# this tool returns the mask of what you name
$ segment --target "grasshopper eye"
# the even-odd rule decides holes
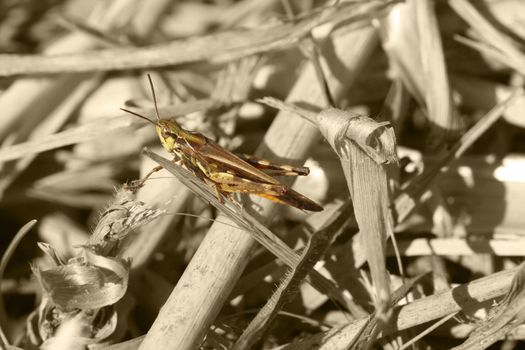
[[[168,130],[164,128],[161,130],[161,134],[162,138],[166,139],[166,138],[170,137],[170,134]]]

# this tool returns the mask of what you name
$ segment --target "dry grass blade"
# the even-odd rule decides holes
[[[286,103],[275,98],[269,97],[266,97],[256,100],[258,102],[279,110],[285,111],[291,113],[299,115],[311,123],[315,125],[316,123],[316,118],[321,109],[317,109],[316,111],[310,111],[300,107],[294,104]]]
[[[19,140],[21,130],[31,130],[42,121],[43,117],[55,109],[61,97],[65,96],[79,83],[86,77],[81,75],[71,76],[60,75],[62,76],[51,78],[39,77],[32,79],[17,79],[0,97],[0,110],[2,110],[2,117],[0,121],[0,135],[4,137],[13,133]],[[87,23],[94,24],[98,30],[110,30],[122,25],[131,18],[131,13],[137,0],[121,0],[108,4],[102,4],[98,6],[99,12],[93,11],[86,18]],[[72,34],[65,36],[54,42],[46,48],[45,55],[56,55],[92,49],[96,46],[94,42],[85,36]],[[141,12],[137,13],[136,17],[158,18],[160,14],[154,15],[149,8]],[[35,144],[25,150],[39,146]],[[26,154],[34,154],[35,152],[30,151]],[[19,154],[16,158],[22,157]]]
[[[333,109],[322,112],[316,117],[320,130],[332,147],[339,155],[353,203],[355,214],[361,233],[361,243],[368,261],[376,294],[375,298],[377,316],[386,321],[390,302],[390,280],[385,264],[385,246],[387,239],[393,235],[393,224],[389,209],[390,203],[390,197],[388,187],[389,176],[385,166],[397,163],[395,152],[395,138],[391,129],[388,125],[375,123],[372,119]]]
[[[487,79],[483,79],[469,75],[452,74],[451,76],[453,87],[459,91],[463,99],[463,105],[468,108],[478,108],[481,110],[490,110],[493,106],[505,101],[515,89],[510,86],[493,82]],[[522,95],[516,102],[507,108],[503,114],[503,117],[507,122],[520,127],[525,127],[525,121],[522,117],[522,112],[525,107],[525,95]]]
[[[106,120],[104,124],[98,121],[87,123],[74,128],[50,135],[34,140],[14,145],[0,150],[0,161],[5,161],[17,159],[26,156],[58,148],[83,142],[130,127],[134,125],[139,125],[139,123],[127,117],[122,116]]]
[[[436,322],[412,339],[404,344],[403,345],[399,350],[403,350],[414,345],[417,341],[421,340],[424,336],[430,333],[446,322],[450,320],[458,314],[456,313],[452,313],[449,315],[444,317],[438,321]]]
[[[61,75],[53,78],[37,77],[32,79],[17,79],[0,97],[0,108],[2,115],[0,122],[0,133],[2,137],[7,135],[22,124],[27,127],[32,127],[40,122],[42,116],[53,110],[58,102],[60,97],[65,95],[85,77],[78,75],[74,77]],[[87,23],[96,23],[96,27],[101,30],[110,30],[122,24],[125,18],[129,19],[129,14],[136,0],[123,0],[108,4],[99,5],[100,13],[92,12],[86,18]],[[58,55],[92,49],[96,47],[95,43],[86,36],[70,34],[55,41],[44,50],[44,55]],[[136,16],[150,16],[149,11],[144,11]]]
[[[19,79],[7,88],[0,96],[0,108],[2,111],[2,117],[0,120],[0,137],[4,138],[15,132],[20,140],[20,131],[35,126],[43,119],[42,116],[46,115],[56,108],[60,101],[61,97],[66,96],[68,91],[77,83],[81,81],[84,77],[79,75],[76,80],[69,77],[60,76],[54,79]]]
[[[409,3],[402,3],[396,4],[388,14],[383,18],[378,19],[377,23],[383,48],[390,62],[390,68],[395,78],[400,80],[410,93],[420,105],[424,105],[426,93],[424,76],[421,58],[418,31],[413,29],[418,27],[413,9],[414,2]]]
[[[517,101],[520,96],[523,95],[523,90],[517,89],[504,101],[492,109],[469,130],[440,161],[413,180],[395,199],[394,205],[396,209],[397,217],[397,222],[403,222],[418,204],[421,197],[431,183],[441,171],[446,166],[463,155],[465,151],[499,119],[507,108]]]
[[[105,33],[97,28],[93,27],[77,18],[66,17],[58,14],[56,21],[62,26],[72,32],[78,32],[88,36],[103,47],[111,47],[124,45],[121,41],[110,36]]]
[[[457,41],[473,49],[478,51],[483,54],[483,53],[488,55],[497,60],[501,63],[508,65],[509,63],[505,54],[492,46],[486,43],[470,39],[469,38],[457,35],[455,38]]]
[[[289,232],[288,236],[295,237],[295,236],[318,231],[329,225],[332,226],[335,218],[344,218],[349,221],[348,225],[354,225],[355,222],[351,204],[348,202],[334,203],[325,206],[323,211],[312,214],[305,223],[301,223],[296,226]],[[232,298],[240,296],[247,293],[262,279],[273,272],[287,267],[283,265],[280,259],[276,258],[268,263],[259,267],[255,270],[245,274],[240,278],[238,283],[231,294]],[[369,314],[362,306],[358,305],[356,300],[352,299],[347,301],[346,305],[350,314],[354,317],[358,318]],[[317,291],[311,291],[315,296],[315,300],[320,305],[330,300],[326,294],[321,294]],[[295,247],[294,251],[301,251],[305,246],[301,244]],[[341,281],[334,275],[334,280],[340,285]],[[323,268],[320,273],[327,272]],[[314,289],[307,286],[305,287],[309,290]]]
[[[463,239],[457,238],[439,238],[433,239],[418,238],[407,240],[397,240],[398,246],[401,256],[427,256],[431,255],[442,256],[471,256],[479,254],[490,254],[501,257],[506,256],[508,257],[525,256],[525,253],[522,248],[525,243],[525,240],[519,238],[515,239],[495,239],[479,241],[474,241],[468,242]],[[393,256],[393,251],[387,251],[388,256]]]
[[[55,56],[37,55],[33,56],[13,55],[0,55],[0,76],[6,76],[20,74],[46,74],[55,73],[117,70],[174,65],[209,60],[217,62],[223,62],[270,50],[286,48],[296,43],[318,25],[336,20],[347,21],[352,18],[359,21],[363,16],[383,10],[390,6],[389,2],[375,0],[370,2],[353,4],[344,4],[329,8],[314,15],[298,23],[288,23],[263,29],[226,32],[217,34],[142,48],[118,48],[95,51],[86,53]]]
[[[222,70],[219,73],[215,87],[211,94],[213,100],[217,101],[225,105],[229,105],[240,102],[247,101],[254,78],[259,69],[264,63],[264,59],[254,55],[236,61],[229,64]]]
[[[145,121],[130,117],[126,113],[125,116],[114,117],[109,119],[92,121],[54,134],[42,137],[37,140],[33,140],[0,149],[0,162],[18,159],[30,155],[70,145],[88,141],[100,137],[130,128],[137,127],[144,125]],[[183,115],[198,111],[205,110],[218,106],[218,102],[210,99],[193,101],[175,106],[161,108],[160,111],[163,115]],[[146,109],[144,110],[137,110],[140,114],[150,115],[155,111],[152,109]]]
[[[492,309],[487,319],[477,326],[464,343],[454,348],[454,350],[471,350],[484,349],[492,345],[525,321],[524,304],[524,283],[525,263],[522,263],[517,269],[508,292],[505,297],[496,307]]]
[[[518,268],[514,268],[509,270],[496,273],[491,275],[424,298],[419,299],[406,305],[394,307],[392,320],[395,320],[383,334],[387,336],[392,330],[400,331],[446,316],[452,313],[471,308],[484,302],[501,296],[507,292]],[[338,349],[352,343],[354,338],[359,334],[369,321],[367,317],[341,327],[337,327],[327,332],[318,334],[309,338],[281,348],[281,350],[297,350],[312,349],[323,350]]]
[[[522,74],[525,74],[525,56],[512,40],[512,39],[499,31],[486,19],[482,16],[470,2],[465,0],[453,0],[448,2],[455,12],[473,27],[486,43],[500,52],[495,57],[500,59],[501,62],[515,69]]]
[[[447,133],[453,133],[457,130],[459,126],[455,118],[445,60],[435,11],[433,6],[434,0],[416,0],[411,2],[411,6],[414,8],[420,45],[420,57],[424,74],[425,86],[425,97],[429,120],[435,125],[436,138],[440,139],[447,136]]]
[[[450,158],[457,159],[463,155],[466,151],[469,148],[491,127],[499,120],[505,110],[518,101],[518,99],[524,95],[524,89],[516,89],[507,99],[490,111],[465,133],[454,146],[451,151],[449,156]]]
[[[335,107],[335,101],[331,92],[323,70],[320,59],[320,53],[316,43],[311,35],[306,38],[299,44],[299,48],[311,63],[315,70],[319,85],[321,86],[322,91],[325,101],[324,107]]]
[[[401,135],[404,129],[404,123],[407,119],[409,115],[408,111],[410,99],[410,94],[400,78],[395,78],[390,86],[388,93],[385,98],[381,112],[379,113],[381,120],[387,120],[391,122],[397,139]]]
[[[370,349],[382,328],[383,328],[375,314],[373,314],[367,318],[367,322],[365,324],[355,337],[349,344],[345,344],[345,348],[352,349]],[[416,285],[428,274],[422,274],[408,281],[392,293],[391,307],[393,307],[407,295],[412,289]]]
[[[86,98],[90,94],[99,86],[103,78],[103,75],[97,75],[81,83],[67,99],[43,122],[35,127],[29,136],[29,142],[39,142],[47,136],[54,133],[61,128],[72,114]],[[0,194],[4,192],[7,187],[15,180],[17,176],[29,166],[36,156],[33,154],[25,157],[14,164],[11,171],[0,180]]]
[[[20,242],[31,229],[37,222],[36,220],[32,220],[26,224],[19,230],[11,241],[9,245],[4,253],[0,262],[0,284],[4,277],[5,270],[7,265],[14,253],[16,248]],[[4,302],[3,296],[0,293],[0,346],[4,348],[8,348],[9,344],[5,331],[7,330],[7,319],[5,311]]]
[[[385,18],[378,21],[383,47],[389,59],[390,67],[396,80],[402,81],[403,85],[427,112],[428,118],[432,123],[434,135],[436,139],[432,144],[437,144],[439,139],[448,138],[456,132],[459,126],[455,118],[445,61],[437,20],[432,1],[428,0],[419,1],[415,0],[395,5],[392,11]]]
[[[314,266],[317,261],[322,258],[335,236],[339,234],[348,221],[347,216],[340,215],[319,231],[315,232],[308,241],[306,246],[301,255],[300,262],[294,267],[287,272],[276,290],[269,299],[232,347],[232,350],[241,350],[251,348],[263,336],[264,332],[268,330],[273,320],[284,306],[292,301],[295,297],[299,290],[299,286],[310,271],[312,271]]]
[[[378,124],[369,118],[365,118],[335,109],[328,109],[317,115],[316,120],[322,133],[340,157],[352,198],[358,223],[363,237],[362,243],[372,272],[372,278],[376,286],[378,295],[377,308],[384,311],[388,308],[390,291],[388,274],[384,267],[386,254],[384,251],[387,238],[392,235],[392,221],[389,214],[389,200],[387,175],[381,164],[393,163],[397,161],[395,153],[395,139],[392,132],[384,132],[389,128],[384,124]],[[277,108],[284,108],[305,117],[309,120],[313,117],[313,113],[293,105],[287,104],[271,98],[266,98],[259,101]],[[360,146],[354,146],[354,142]]]

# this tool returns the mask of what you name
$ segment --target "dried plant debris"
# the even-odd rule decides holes
[[[56,265],[48,269],[42,269],[35,266],[32,269],[42,287],[47,299],[58,308],[66,310],[79,309],[96,309],[113,304],[122,298],[126,290],[128,282],[129,263],[123,260],[97,255],[84,248],[82,254],[83,256],[75,261],[70,260],[65,263]]]
[[[371,270],[372,278],[376,291],[376,299],[377,317],[382,318],[386,322],[390,300],[390,284],[388,274],[385,268],[385,245],[387,238],[392,237],[393,231],[393,219],[389,210],[390,197],[388,187],[389,179],[388,170],[381,165],[398,163],[395,148],[395,137],[389,123],[376,123],[373,119],[336,109],[327,109],[317,115],[314,120],[321,132],[340,158],[347,181],[352,199],[356,218],[361,231],[361,242]],[[307,116],[311,121],[311,113],[292,106],[286,108]],[[261,101],[276,106],[286,105],[274,99],[266,99]]]
[[[0,0],[0,249],[3,253],[0,271],[0,349],[157,349],[169,346],[179,349],[356,349],[386,348],[464,349],[521,348],[525,342],[521,305],[525,185],[525,2],[521,0],[415,0],[150,1]],[[154,82],[156,96],[152,96],[147,77]]]
[[[340,216],[315,233],[309,238],[305,247],[301,254],[301,259],[297,266],[287,271],[277,289],[252,321],[237,340],[232,348],[234,350],[246,349],[252,347],[263,335],[269,328],[272,321],[283,307],[294,299],[299,291],[299,286],[306,276],[309,271],[314,268],[315,263],[322,258],[331,243],[337,234],[339,234],[347,223],[346,217]]]
[[[491,309],[487,318],[478,325],[463,344],[454,348],[455,350],[478,349],[484,349],[492,345],[497,341],[503,339],[506,335],[525,321],[521,303],[524,297],[523,293],[524,289],[524,271],[525,264],[522,263],[515,274],[508,292],[505,296],[503,300],[498,303],[495,307]]]
[[[223,32],[219,34],[199,37],[189,41],[184,40],[143,48],[116,48],[90,52],[79,56],[75,55],[47,56],[29,56],[7,55],[0,56],[1,75],[27,74],[93,71],[93,70],[128,69],[182,64],[208,60],[216,62],[222,62],[274,49],[282,49],[294,44],[317,26],[329,22],[346,21],[351,19],[355,21],[360,20],[365,16],[379,12],[389,6],[391,2],[373,1],[368,3],[354,3],[350,2],[328,7],[296,23],[286,23],[255,30]]]
[[[131,192],[125,189],[121,189],[116,192],[114,200],[101,215],[97,224],[86,246],[101,255],[120,255],[119,245],[133,230],[154,220],[160,216],[166,214],[164,210],[154,209],[142,202],[136,200]]]
[[[402,222],[415,209],[424,193],[427,191],[431,183],[444,168],[463,155],[469,147],[483,135],[502,115],[504,111],[518,100],[523,94],[523,90],[519,89],[513,92],[510,96],[492,109],[471,128],[468,132],[464,134],[460,140],[456,142],[452,149],[445,154],[440,161],[433,166],[428,168],[409,183],[405,187],[395,200],[396,209],[398,222]]]
[[[452,1],[450,3],[451,7],[466,21],[469,23],[479,36],[481,40],[481,45],[476,45],[476,47],[490,54],[500,60],[501,63],[509,65],[522,74],[525,72],[525,56],[522,50],[520,50],[519,45],[515,43],[513,39],[500,32],[497,28],[481,15],[474,6],[465,0],[461,0],[456,2]]]
[[[452,101],[452,97],[440,35],[435,13],[434,1],[412,1],[396,4],[394,9],[384,18],[377,22],[381,34],[382,44],[391,62],[393,74],[396,78],[402,81],[407,89],[420,104],[426,107],[426,112],[429,120],[433,126],[434,141],[430,142],[435,146],[456,136],[459,128],[458,119],[454,116],[455,110]]]
[[[115,201],[103,212],[97,225],[88,242],[79,248],[81,252],[65,261],[56,250],[47,243],[39,243],[40,247],[47,256],[50,263],[45,266],[34,265],[30,266],[43,292],[43,297],[39,309],[33,313],[28,322],[29,327],[25,342],[28,347],[56,348],[67,345],[71,348],[82,348],[91,344],[101,344],[119,336],[116,332],[121,324],[126,322],[127,314],[131,309],[117,305],[125,296],[129,282],[130,264],[128,260],[120,258],[119,246],[130,232],[163,214],[163,210],[155,210],[135,200],[129,191],[119,190],[115,195]]]

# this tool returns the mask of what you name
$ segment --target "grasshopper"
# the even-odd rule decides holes
[[[306,167],[294,167],[286,165],[278,165],[246,155],[238,156],[227,150],[202,134],[185,130],[173,119],[161,119],[158,108],[155,92],[151,78],[148,73],[148,78],[154,103],[156,115],[156,122],[135,112],[122,108],[121,110],[143,119],[155,125],[157,134],[164,148],[174,156],[174,163],[181,165],[214,189],[217,197],[221,202],[224,197],[232,199],[232,193],[239,193],[252,194],[279,203],[310,211],[319,211],[324,210],[320,205],[279,182],[274,176],[307,176],[310,170]],[[159,166],[154,168],[142,179],[131,186],[137,188],[142,186],[147,178],[163,168]]]

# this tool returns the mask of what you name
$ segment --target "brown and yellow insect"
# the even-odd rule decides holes
[[[246,155],[239,156],[232,153],[200,133],[184,130],[175,120],[161,119],[159,113],[153,84],[150,76],[148,77],[154,102],[157,120],[153,121],[144,116],[129,110],[121,108],[121,110],[146,120],[155,125],[157,133],[163,146],[169,153],[174,155],[174,162],[183,166],[214,189],[218,199],[222,201],[221,195],[231,199],[231,193],[240,193],[253,194],[283,204],[310,211],[320,211],[324,209],[318,204],[281,183],[272,176],[287,176],[308,175],[309,171],[308,167],[295,167],[284,165],[278,165]],[[153,169],[141,180],[134,185],[139,188],[150,175],[163,168],[159,166]]]

